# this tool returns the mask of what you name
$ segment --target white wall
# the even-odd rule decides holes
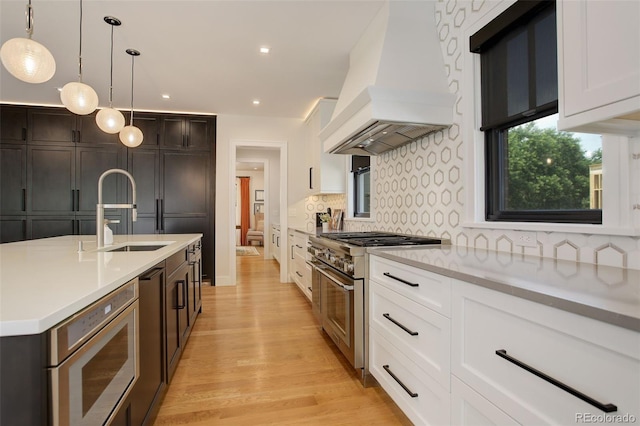
[[[224,115],[217,115],[216,161],[216,201],[215,224],[216,233],[215,242],[215,285],[234,285],[236,281],[235,272],[235,248],[229,238],[229,230],[235,226],[235,219],[229,206],[233,198],[234,182],[230,180],[229,176],[235,176],[235,163],[229,163],[232,156],[230,149],[233,141],[259,141],[279,143],[287,143],[302,124],[302,119],[277,118]]]

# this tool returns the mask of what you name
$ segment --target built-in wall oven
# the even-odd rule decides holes
[[[138,316],[138,279],[136,278],[55,327],[49,333],[50,348],[49,365],[51,405],[51,424],[56,425],[108,425],[139,377]]]
[[[343,233],[326,233],[310,237],[308,249],[310,256],[309,263],[313,268],[312,279],[313,309],[320,321],[322,328],[330,337],[356,370],[360,370],[360,380],[366,386],[375,383],[367,370],[368,321],[367,312],[368,291],[366,247],[411,246],[430,244],[443,244],[441,239],[427,237],[378,232],[345,232]],[[318,293],[320,297],[318,304],[315,298]]]

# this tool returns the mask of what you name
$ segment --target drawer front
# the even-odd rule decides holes
[[[410,359],[422,367],[424,371],[437,381],[446,389],[450,390],[450,319],[420,305],[374,281],[370,281],[370,325],[374,328]]]
[[[374,280],[383,285],[406,296],[412,300],[450,318],[450,312],[451,308],[450,304],[451,292],[450,286],[451,278],[426,271],[397,262],[371,255],[370,258],[370,273],[369,278]]]
[[[304,235],[299,233],[295,233],[294,240],[294,251],[295,255],[302,257],[303,259],[306,257],[307,243],[307,237]]]
[[[499,409],[490,402],[454,376],[451,376],[451,415],[452,425],[494,426],[503,426],[520,425],[515,420]]]
[[[607,413],[495,353],[499,350],[506,350],[506,355],[537,370],[601,403],[617,405],[617,411],[608,414],[640,418],[640,333],[618,327],[473,285],[455,281],[453,299],[452,336],[452,372],[470,386],[495,404],[517,421],[526,424],[570,424],[579,423]]]
[[[450,393],[422,371],[415,363],[406,357],[374,329],[370,329],[370,372],[408,418],[416,425],[450,425]],[[410,391],[414,396],[409,395]]]

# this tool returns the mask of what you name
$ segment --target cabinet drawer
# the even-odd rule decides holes
[[[450,320],[445,317],[410,300],[374,281],[370,281],[370,325],[374,328],[404,354],[411,359],[446,389],[450,389]]]
[[[518,425],[518,423],[490,402],[454,376],[451,376],[451,419],[453,425],[493,426],[512,425]]]
[[[426,374],[413,362],[392,345],[374,329],[370,329],[370,371],[386,392],[401,409],[408,418],[416,425],[450,425],[450,395],[448,391]]]
[[[507,355],[604,404],[614,404],[618,409],[610,415],[630,415],[640,418],[640,333],[476,286],[454,280],[452,330],[452,372],[519,422],[526,424],[573,424],[588,416],[606,415],[603,411],[536,375],[498,355],[495,351],[504,350]]]
[[[447,277],[410,266],[372,255],[370,258],[370,278],[385,286],[406,296],[412,300],[448,317],[450,317],[451,306],[450,305],[451,291],[450,287],[451,279]]]
[[[168,275],[174,272],[178,268],[185,262],[187,261],[188,256],[188,252],[187,248],[181,250],[170,257],[166,259],[166,270]]]

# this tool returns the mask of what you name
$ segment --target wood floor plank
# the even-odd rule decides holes
[[[330,340],[317,326],[308,301],[292,283],[278,283],[279,269],[275,260],[265,260],[260,256],[237,256],[238,284],[233,287],[203,287],[203,312],[198,318],[154,424],[159,425],[411,425],[408,420],[381,388],[363,388],[353,370]]]

